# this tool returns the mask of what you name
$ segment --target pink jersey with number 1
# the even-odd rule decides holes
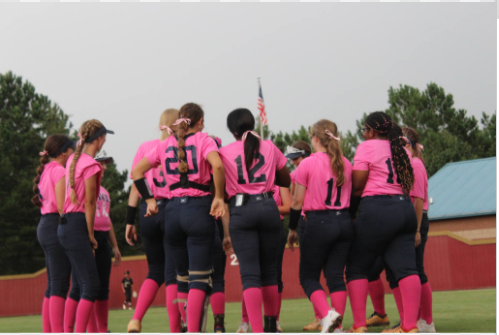
[[[65,168],[56,161],[52,161],[44,166],[44,169],[42,174],[38,185],[39,191],[39,197],[42,204],[41,210],[41,214],[43,215],[51,213],[58,213],[57,202],[55,192],[55,187],[58,182],[65,176]]]
[[[101,165],[93,158],[89,155],[82,152],[80,157],[76,164],[74,175],[75,179],[75,189],[77,200],[76,204],[71,202],[71,195],[72,191],[70,187],[70,172],[72,161],[74,157],[74,153],[70,156],[67,162],[65,179],[66,185],[65,201],[64,208],[64,213],[77,212],[85,213],[84,202],[85,204],[85,181],[91,177],[97,174],[97,179],[96,196],[97,198],[100,190],[100,184],[102,173]]]
[[[365,171],[369,171],[368,178],[361,197],[381,195],[399,195],[404,193],[398,180],[396,170],[393,164],[390,143],[388,140],[376,140],[374,139],[365,141],[358,146],[355,154],[353,170]],[[410,154],[406,149],[409,159],[412,165],[412,159]]]
[[[212,152],[218,152],[218,147],[216,141],[205,133],[198,132],[189,134],[185,136],[185,142],[186,162],[188,163],[189,169],[187,174],[189,181],[208,186],[211,182],[211,176],[210,174],[211,166],[207,160],[208,154]],[[165,175],[167,184],[170,188],[174,184],[180,182],[180,173],[178,170],[179,163],[177,154],[178,150],[177,140],[174,136],[170,136],[159,144],[155,149],[146,154],[145,158],[147,158],[150,164],[155,168],[162,164],[163,175]],[[210,195],[210,193],[192,188],[169,190],[172,197],[182,197],[187,196],[198,197]]]
[[[160,167],[149,170],[145,173],[145,177],[148,183],[153,194],[155,199],[167,199],[171,198],[170,192],[163,174],[163,172]],[[152,151],[162,142],[158,139],[145,142],[140,145],[137,151],[132,164],[132,170],[134,169],[138,162],[144,158],[146,154]],[[130,173],[130,178],[133,179],[132,175]]]
[[[94,231],[109,231],[111,227],[111,221],[109,213],[110,208],[111,204],[111,200],[108,191],[104,187],[100,186],[99,194],[97,199],[96,208],[96,214],[94,222]]]
[[[418,158],[413,158],[412,162],[412,166],[414,175],[414,184],[413,188],[410,193],[411,199],[414,204],[415,198],[419,198],[423,199],[423,210],[428,210],[429,206],[428,195],[428,179],[426,170],[424,165],[422,161]]]
[[[275,173],[286,165],[287,160],[277,147],[269,140],[264,140],[260,142],[259,156],[254,161],[248,174],[244,161],[244,143],[240,140],[221,148],[220,153],[224,164],[226,177],[226,188],[229,198],[239,193],[258,194],[272,191],[274,189]]]
[[[352,165],[346,158],[342,157],[344,165],[344,174],[345,180],[341,187],[337,186],[337,176],[332,170],[330,157],[324,152],[317,152],[302,161],[296,171],[295,177],[296,183],[303,185],[307,188],[302,209],[306,213],[307,211],[324,210],[338,210],[350,207],[350,201],[352,185]]]

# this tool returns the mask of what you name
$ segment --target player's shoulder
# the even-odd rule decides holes
[[[238,147],[238,143],[240,143],[240,141],[236,141],[221,147],[219,150],[222,153],[226,153],[230,152],[235,149],[237,145]]]

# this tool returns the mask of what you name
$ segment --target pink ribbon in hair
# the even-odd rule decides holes
[[[48,152],[46,150],[44,151],[39,153],[40,156],[48,156]]]
[[[166,130],[167,130],[167,131],[170,135],[174,133],[173,132],[168,126],[164,125],[160,126],[159,128],[161,131]]]
[[[326,135],[327,135],[332,139],[336,139],[334,140],[340,141],[340,138],[333,135],[332,132],[326,129],[325,131]]]
[[[77,144],[79,147],[81,145],[83,141],[82,140],[82,136],[79,132],[77,135],[79,138],[79,142],[78,140]]]
[[[181,123],[181,122],[185,122],[188,126],[189,125],[191,124],[191,120],[186,118],[179,118],[181,119],[177,119],[173,124],[173,125],[177,125]]]
[[[243,134],[242,139],[243,143],[246,139],[248,134],[250,133],[259,139],[261,139],[261,138],[257,132],[253,131],[247,131]]]

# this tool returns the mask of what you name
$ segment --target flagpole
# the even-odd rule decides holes
[[[263,124],[261,116],[261,113],[260,115],[260,135],[262,139],[264,139],[263,130]],[[260,80],[260,77],[258,77],[258,78],[259,90],[261,86]]]

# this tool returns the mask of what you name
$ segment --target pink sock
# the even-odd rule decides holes
[[[326,317],[330,309],[325,292],[322,290],[317,290],[310,295],[310,300],[319,314],[319,318],[322,319]]]
[[[418,313],[420,308],[421,294],[421,286],[420,279],[418,275],[411,275],[399,281],[399,285],[402,297],[403,304],[404,308],[404,319],[403,326],[406,331],[417,328]]]
[[[214,315],[220,315],[218,314],[224,315],[225,313],[225,294],[222,292],[217,292],[213,294],[212,294],[210,298],[210,302],[212,309]]]
[[[421,286],[421,303],[420,314],[422,319],[426,321],[426,323],[430,325],[433,321],[432,316],[432,291],[430,286],[428,282]]]
[[[275,317],[277,316],[278,294],[278,287],[277,285],[273,285],[271,286],[266,286],[261,288],[263,304],[264,308],[264,315],[267,316],[271,317]]]
[[[313,304],[312,304],[314,311],[314,313],[315,317],[320,319],[319,312]]]
[[[278,298],[277,315],[277,321],[279,321],[280,314],[282,303],[282,292],[278,292]]]
[[[132,319],[142,321],[145,314],[156,296],[157,292],[159,288],[158,284],[153,280],[147,278],[143,283],[141,287],[137,302],[136,308]]]
[[[368,279],[360,279],[351,281],[347,285],[348,289],[348,293],[350,297],[351,306],[354,320],[354,325],[353,325],[355,329],[366,326],[366,305],[368,290]]]
[[[330,295],[331,303],[332,308],[334,308],[336,312],[343,316],[345,311],[347,298],[347,292],[345,291],[336,291],[338,292],[334,292]]]
[[[245,290],[243,292],[245,304],[248,314],[249,320],[253,333],[263,333],[262,302],[262,292],[260,288],[253,287]]]
[[[96,300],[95,302],[94,309],[96,317],[98,329],[99,333],[107,333],[108,331],[108,324],[109,304],[109,300]]]
[[[187,320],[188,324],[187,325],[189,333],[199,333],[200,329],[200,324],[203,307],[203,303],[207,292],[194,288],[189,290],[187,306]]]
[[[179,309],[177,303],[177,285],[173,284],[166,287],[166,307],[167,309],[171,333],[180,333],[181,329],[180,319],[181,317]]]
[[[94,304],[94,302],[84,299],[80,299],[77,310],[76,315],[76,320],[74,329],[75,333],[83,333],[87,330],[86,329]]]
[[[187,302],[188,295],[187,293],[179,292],[177,292],[177,299],[179,300],[183,300],[178,302],[178,306],[182,320],[185,324],[186,321],[185,306],[186,300]]]
[[[50,298],[44,297],[42,305],[42,329],[43,333],[51,333],[50,314]]]
[[[97,320],[95,310],[95,305],[93,309],[92,307],[92,311],[86,328],[88,333],[99,333],[99,330],[97,324]]]
[[[401,293],[399,287],[397,287],[392,290],[393,292],[394,299],[398,310],[401,323],[403,323],[404,317],[404,311]]]
[[[63,328],[65,333],[73,333],[74,331],[74,326],[76,317],[76,313],[78,305],[78,301],[72,299],[68,297],[65,303],[65,308],[63,305],[63,316],[64,324]],[[60,332],[56,330],[54,330],[54,324],[51,318],[51,323],[53,332]],[[51,297],[52,301],[53,297]]]
[[[244,298],[244,294],[243,293],[242,300],[242,321],[246,323],[249,323],[249,320],[246,307]]]
[[[384,295],[385,295],[383,282],[382,282],[381,278],[377,280],[369,283],[369,293],[374,309],[374,311],[381,315],[385,315],[386,314],[385,309],[385,304]]]

